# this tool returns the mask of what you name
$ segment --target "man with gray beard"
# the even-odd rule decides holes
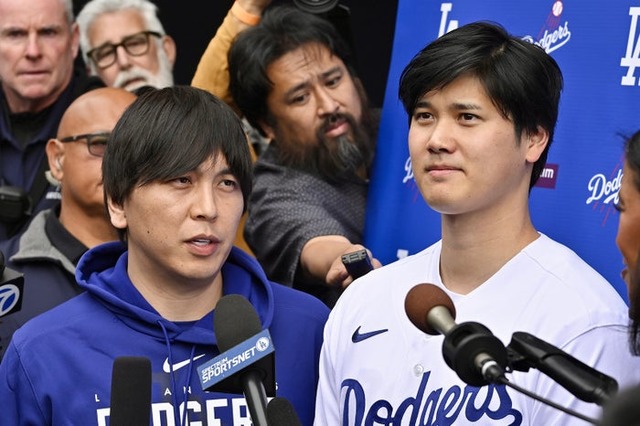
[[[259,24],[241,32],[232,44],[229,54],[230,91],[234,102],[251,125],[259,129],[271,142],[256,162],[254,170],[254,189],[249,201],[248,216],[244,231],[245,239],[271,279],[315,295],[331,307],[343,289],[353,281],[341,261],[341,255],[363,249],[362,242],[369,174],[375,150],[376,125],[361,82],[356,75],[347,46],[331,23],[319,17],[288,6],[268,7]],[[381,266],[378,260],[372,259],[374,267]]]
[[[148,86],[159,88],[173,86],[173,66],[176,56],[176,46],[174,40],[166,34],[157,14],[157,6],[147,0],[90,0],[78,14],[77,20],[80,30],[80,45],[90,74],[99,76],[107,85],[132,91]]]

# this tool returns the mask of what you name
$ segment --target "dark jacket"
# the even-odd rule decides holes
[[[66,301],[82,292],[75,278],[75,267],[80,257],[88,248],[72,236],[58,221],[56,211],[48,209],[41,212],[36,215],[20,238],[15,238],[0,243],[0,250],[5,256],[7,266],[23,274],[24,278],[24,286],[22,296],[22,306],[19,311],[0,318],[0,361],[14,332],[30,319]]]
[[[87,76],[86,70],[76,67],[72,78],[68,86],[62,93],[57,101],[43,111],[33,114],[10,114],[4,92],[0,89],[0,186],[17,188],[30,198],[31,215],[25,215],[15,222],[0,219],[0,240],[4,240],[24,230],[27,223],[37,212],[50,207],[59,199],[57,192],[45,179],[44,172],[48,167],[45,150],[46,143],[51,138],[56,137],[58,126],[62,116],[70,104],[81,95],[93,89],[106,86],[99,78]],[[38,123],[39,128],[34,128],[32,137],[25,144],[21,141],[11,123],[17,121]],[[9,211],[0,202],[0,212]]]

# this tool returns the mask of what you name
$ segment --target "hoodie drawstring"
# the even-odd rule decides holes
[[[193,365],[195,350],[195,345],[192,346],[189,362],[189,367],[186,382],[183,391],[183,407],[182,420],[179,415],[180,407],[177,398],[177,393],[175,376],[173,366],[173,361],[171,343],[166,329],[164,325],[161,321],[157,321],[163,332],[168,352],[168,356],[170,368],[170,374],[172,393],[172,399],[176,410],[174,413],[174,419],[178,425],[183,426],[187,424],[187,413],[188,391],[192,375]]]

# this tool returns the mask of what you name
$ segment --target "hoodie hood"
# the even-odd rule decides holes
[[[125,245],[120,242],[111,242],[94,247],[84,254],[77,265],[76,278],[80,286],[95,298],[117,317],[129,327],[163,341],[167,337],[172,341],[194,344],[217,344],[213,330],[214,310],[194,323],[174,323],[163,318],[143,297],[130,280],[127,273],[128,253]],[[273,319],[274,309],[273,291],[268,280],[256,260],[234,246],[221,271],[223,278],[223,295],[232,294],[239,294],[247,298],[256,310],[264,329],[270,327]]]

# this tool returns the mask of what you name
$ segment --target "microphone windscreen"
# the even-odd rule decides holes
[[[600,426],[640,426],[640,385],[636,385],[623,390],[606,403],[603,407],[603,412]]]
[[[293,406],[288,400],[282,397],[275,397],[267,404],[267,418],[269,426],[301,426],[301,423]]]
[[[214,330],[220,352],[224,352],[248,339],[262,331],[261,323],[258,315],[255,309],[245,297],[237,294],[231,294],[222,297],[218,302],[215,308],[214,315]]]
[[[427,316],[431,310],[437,306],[443,306],[448,310],[454,320],[455,319],[456,311],[452,300],[441,288],[433,284],[423,283],[415,286],[409,291],[405,299],[405,311],[412,324],[425,333],[434,335],[441,334],[431,326],[427,320]]]
[[[124,356],[116,358],[113,364],[110,403],[110,426],[138,425],[149,425],[151,409],[151,364],[149,358],[143,357]]]

